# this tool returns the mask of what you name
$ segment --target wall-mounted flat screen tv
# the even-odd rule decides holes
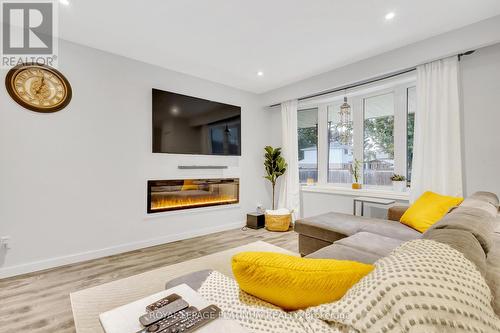
[[[152,90],[153,119],[153,153],[195,154],[206,155],[241,155],[241,107],[155,89]]]

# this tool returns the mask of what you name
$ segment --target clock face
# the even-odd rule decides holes
[[[39,112],[54,112],[62,109],[69,104],[72,95],[71,86],[64,76],[58,71],[48,66],[37,64],[26,64],[12,68],[7,75],[6,80],[7,89],[12,98],[19,104],[28,109]]]

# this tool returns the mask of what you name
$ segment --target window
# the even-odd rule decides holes
[[[299,175],[300,183],[306,183],[317,182],[318,178],[318,110],[317,108],[298,110],[298,139]]]
[[[351,121],[347,124],[341,124],[339,114],[344,95],[324,97],[320,100],[303,102],[302,109],[298,111],[299,171],[301,184],[314,182],[346,185],[354,182],[349,168],[355,159],[361,161],[363,166],[362,183],[369,187],[375,186],[388,187],[392,185],[391,177],[393,173],[406,175],[410,182],[413,153],[413,136],[416,105],[416,93],[414,77],[408,76],[391,81],[384,81],[378,86],[370,85],[348,93],[347,98],[351,108]]]
[[[373,185],[392,185],[391,177],[394,171],[394,94],[390,93],[364,99],[364,151],[363,166],[364,174],[363,176],[364,184]]]
[[[328,129],[328,177],[327,181],[330,183],[352,183],[352,178],[350,172],[350,165],[353,161],[353,131],[352,122],[346,126],[340,123],[340,119],[339,110],[342,102],[338,102],[327,106],[328,120],[327,131]]]
[[[413,156],[413,151],[414,129],[415,122],[416,100],[416,87],[411,87],[407,89],[407,180],[410,184],[411,180],[411,175]]]

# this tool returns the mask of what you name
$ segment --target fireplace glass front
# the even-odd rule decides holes
[[[222,179],[195,179],[173,180],[152,180],[148,181],[148,203],[147,212],[152,213],[195,208],[222,205],[239,204],[239,178]]]

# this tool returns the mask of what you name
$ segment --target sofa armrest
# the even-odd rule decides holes
[[[409,207],[410,206],[397,205],[395,206],[393,206],[388,209],[387,219],[389,220],[396,221],[400,221],[400,219],[405,212]]]

